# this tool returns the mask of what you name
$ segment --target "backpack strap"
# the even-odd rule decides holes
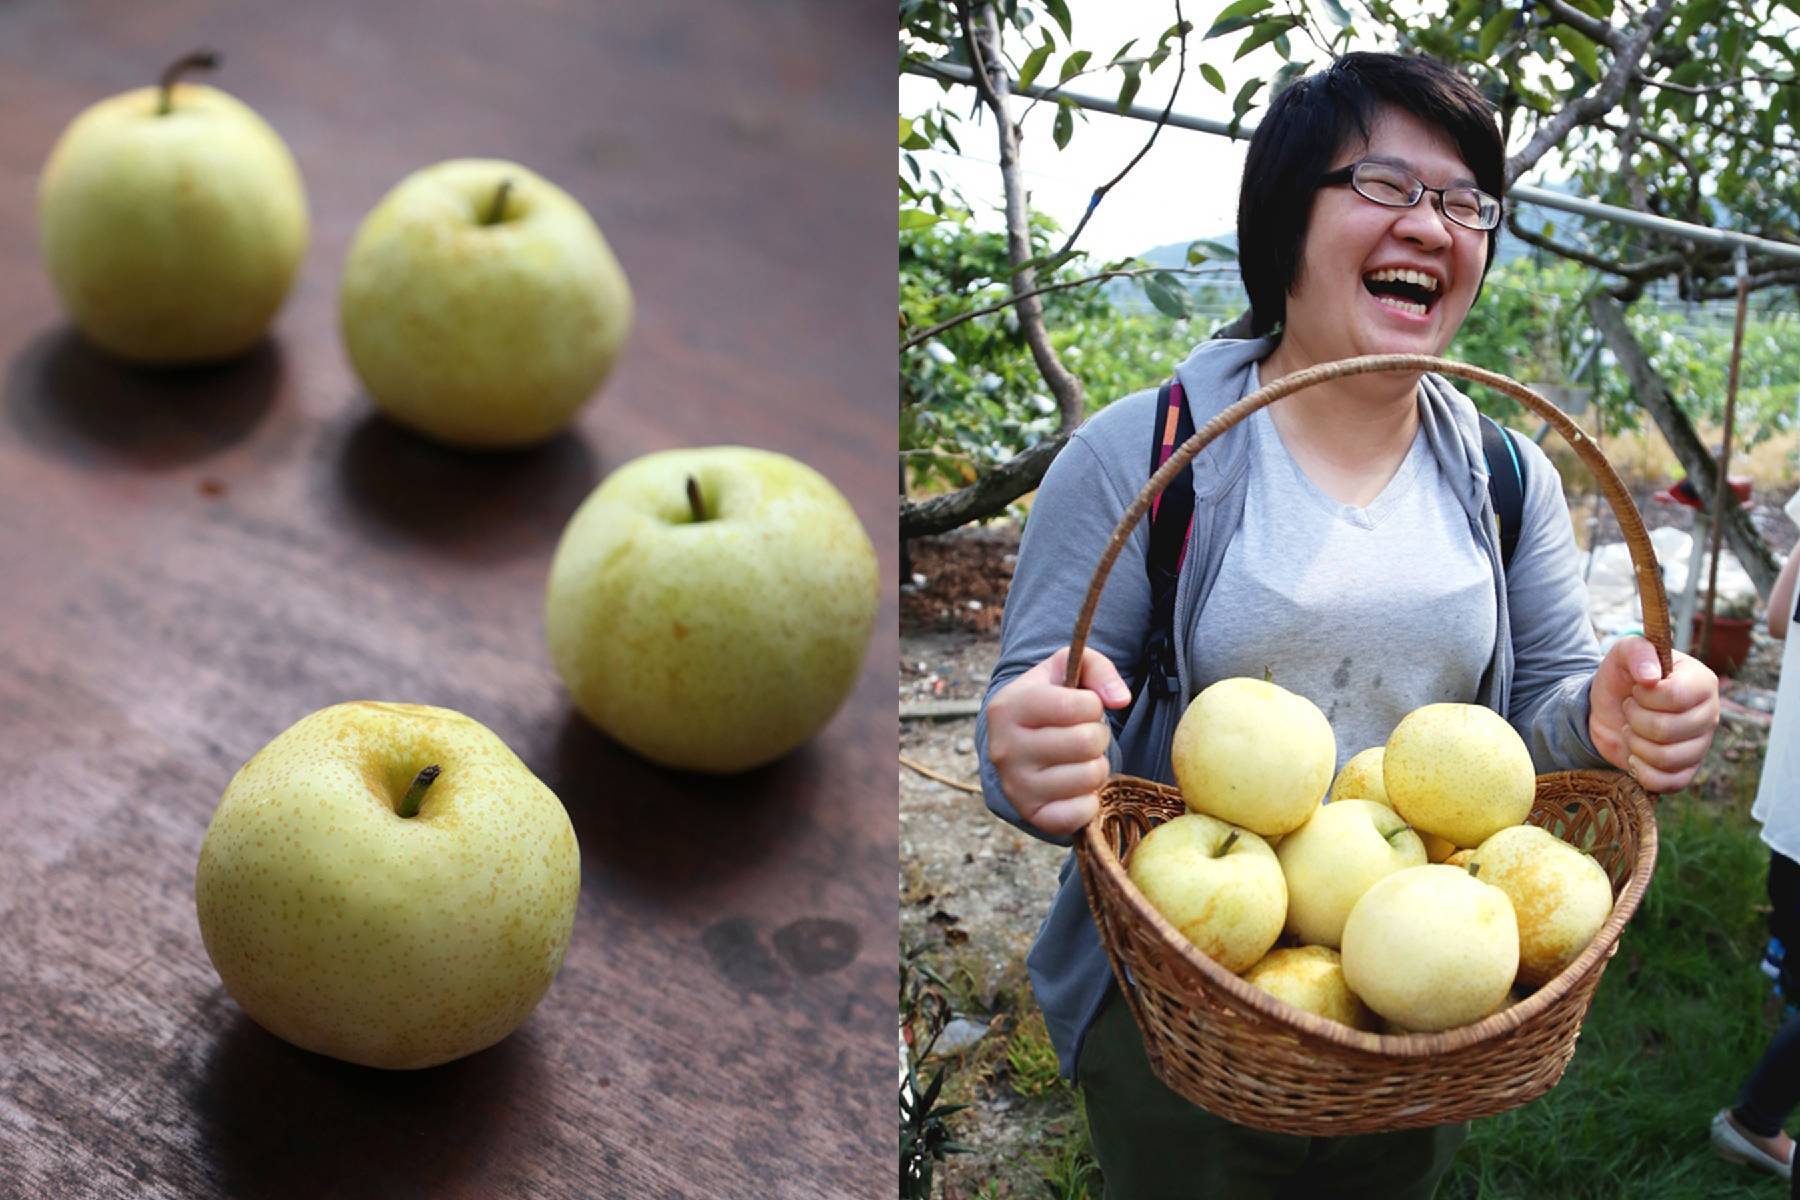
[[[1484,454],[1489,468],[1488,489],[1499,526],[1500,552],[1503,569],[1509,566],[1519,539],[1523,513],[1525,480],[1523,462],[1513,441],[1513,435],[1484,413],[1480,418]]]
[[[1174,658],[1173,624],[1179,573],[1189,539],[1194,506],[1192,465],[1187,466],[1152,503],[1150,514],[1149,549],[1145,564],[1152,597],[1151,627],[1144,678],[1147,687],[1160,698],[1179,693],[1179,674]],[[1180,380],[1171,378],[1159,390],[1149,466],[1153,474],[1195,430]]]

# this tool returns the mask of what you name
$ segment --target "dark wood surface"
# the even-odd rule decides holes
[[[892,93],[888,10],[827,0],[379,4],[83,3],[17,0],[0,6],[0,994],[0,1195],[25,1197],[396,1196],[852,1196],[892,1194],[896,913]],[[192,902],[193,864],[212,809],[234,769],[288,724],[324,704],[366,696],[450,705],[493,727],[565,801],[582,844],[584,889],[562,975],[521,1031],[487,1052],[429,1071],[390,1075],[294,1050],[249,1022],[223,992],[201,944]],[[541,605],[549,557],[567,515],[608,470],[652,449],[727,441],[778,449],[812,463],[845,490],[876,541],[886,597],[860,685],[823,735],[779,764],[724,782],[664,772],[629,757],[573,714],[543,649]],[[373,417],[336,336],[336,281],[355,225],[389,187],[414,168],[468,153],[512,157],[561,184],[594,212],[634,284],[638,320],[616,375],[570,433],[535,451],[484,458],[438,449]],[[215,369],[144,374],[89,351],[62,319],[35,250],[35,178],[58,132],[89,102],[152,80],[165,61],[200,44],[225,53],[214,82],[258,109],[287,139],[306,179],[314,236],[299,279],[268,340],[242,361]]]

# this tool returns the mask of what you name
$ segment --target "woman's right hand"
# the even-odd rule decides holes
[[[1083,649],[1079,688],[1063,686],[1069,649],[1064,647],[1003,687],[987,705],[987,750],[1005,795],[1021,818],[1046,834],[1070,836],[1086,825],[1098,812],[1097,790],[1110,774],[1107,752],[1112,738],[1104,710],[1129,705],[1132,695],[1112,662],[1093,648]]]

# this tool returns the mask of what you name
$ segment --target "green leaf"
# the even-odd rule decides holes
[[[1091,51],[1081,50],[1070,55],[1064,62],[1060,71],[1059,86],[1079,74],[1085,67],[1091,56]]]
[[[1019,89],[1028,88],[1042,69],[1054,49],[1054,42],[1047,37],[1043,44],[1033,50],[1027,57],[1020,70],[1017,82]]]
[[[1249,37],[1244,40],[1233,57],[1233,61],[1239,60],[1260,47],[1274,41],[1299,23],[1299,19],[1291,16],[1282,16],[1258,23]]]
[[[1340,0],[1323,0],[1325,8],[1329,18],[1339,29],[1349,25],[1351,21],[1350,15],[1343,5]]]
[[[1238,257],[1236,249],[1229,244],[1217,241],[1199,240],[1192,245],[1202,247],[1209,257],[1226,261],[1235,261]]]
[[[1592,82],[1598,83],[1602,77],[1595,43],[1577,30],[1565,25],[1553,26],[1550,32],[1575,61]]]
[[[1293,79],[1304,72],[1308,64],[1303,61],[1289,61],[1282,66],[1275,76],[1271,85],[1271,95],[1279,95]]]
[[[1477,57],[1483,59],[1490,58],[1504,36],[1512,27],[1517,14],[1503,9],[1487,20],[1483,25],[1478,36]]]
[[[1273,0],[1236,0],[1218,14],[1204,38],[1208,39],[1234,31],[1250,23],[1249,19],[1269,8]]]
[[[1182,318],[1192,313],[1192,298],[1171,273],[1159,272],[1142,278],[1140,282],[1148,299],[1158,311],[1172,318]]]
[[[911,135],[913,127],[913,120],[903,117],[898,117],[898,142],[900,146],[904,146]]]
[[[1232,135],[1236,137],[1243,117],[1254,104],[1254,97],[1264,84],[1262,78],[1253,78],[1246,81],[1237,94],[1233,102],[1234,115],[1228,129]]]
[[[931,226],[943,219],[937,214],[918,209],[900,210],[898,217],[898,227],[900,231],[915,230]]]
[[[1059,150],[1066,148],[1073,131],[1073,105],[1065,100],[1059,102],[1053,129],[1053,140]]]
[[[1133,38],[1122,45],[1109,61],[1108,66],[1115,65],[1125,58],[1134,46],[1137,39]]]
[[[1045,6],[1063,34],[1065,40],[1071,39],[1071,19],[1069,10],[1064,0],[1045,0]]]
[[[1141,70],[1136,66],[1125,69],[1124,73],[1125,77],[1116,104],[1117,112],[1125,113],[1139,90],[1141,83]]]
[[[1212,65],[1208,63],[1202,63],[1199,69],[1206,82],[1221,94],[1226,93],[1226,85],[1220,72]],[[1800,0],[1796,0],[1799,4]]]

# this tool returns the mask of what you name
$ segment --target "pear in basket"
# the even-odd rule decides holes
[[[1386,792],[1383,775],[1384,746],[1366,748],[1352,756],[1339,771],[1331,786],[1328,797],[1330,801],[1352,798],[1369,800],[1392,808]]]
[[[1386,743],[1383,769],[1384,783],[1392,806],[1411,826],[1465,848],[1476,847],[1500,829],[1523,823],[1530,812],[1536,789],[1535,768],[1522,738],[1501,715],[1482,705],[1438,702],[1411,711],[1398,723]]]
[[[1506,893],[1462,869],[1437,863],[1405,868],[1374,883],[1357,902],[1344,925],[1341,954],[1345,978],[1354,992],[1376,1013],[1408,1031],[1435,1032],[1475,1022],[1495,1010],[1510,992],[1520,963],[1517,921]]]
[[[1156,910],[1202,952],[1233,973],[1240,973],[1263,958],[1280,934],[1286,917],[1287,887],[1275,854],[1259,836],[1203,814],[1187,813],[1149,830],[1132,851],[1127,862],[1127,875]]]
[[[1515,911],[1519,927],[1520,957],[1519,980],[1528,984],[1542,984],[1556,975],[1587,947],[1612,913],[1613,893],[1609,877],[1596,860],[1541,827],[1524,825],[1501,830],[1485,841],[1472,855],[1483,880],[1507,893]]]
[[[1340,955],[1328,947],[1307,945],[1272,950],[1243,975],[1246,982],[1303,1010],[1360,1030],[1375,1031],[1377,1020],[1375,1014],[1352,992],[1344,978]]]
[[[1347,798],[1319,807],[1303,827],[1284,837],[1276,853],[1288,886],[1287,930],[1305,945],[1338,948],[1345,920],[1354,904],[1375,881],[1407,867],[1423,865],[1428,861],[1422,840],[1393,809],[1370,800]]]
[[[1267,837],[1277,837],[1300,827],[1318,808],[1332,780],[1336,757],[1335,735],[1323,713],[1311,701],[1269,682],[1245,677],[1223,679],[1202,690],[1187,706],[1173,736],[1171,754],[1176,781],[1188,807]]]

